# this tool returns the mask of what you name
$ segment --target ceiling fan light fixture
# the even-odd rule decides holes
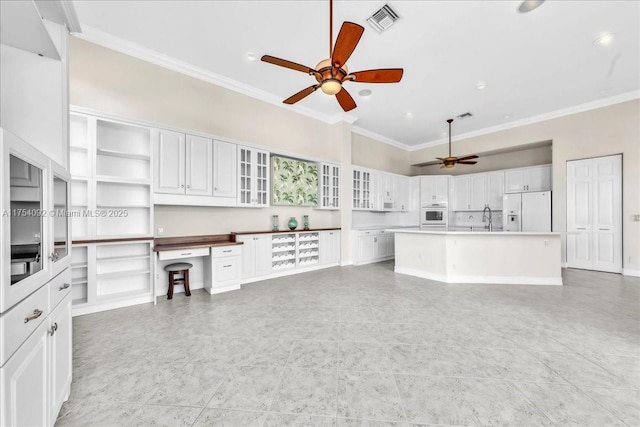
[[[527,13],[532,11],[537,8],[543,4],[545,0],[524,0],[520,5],[518,9],[519,14],[520,13]]]
[[[338,93],[342,88],[341,82],[337,80],[333,79],[329,79],[324,81],[323,81],[320,88],[325,94],[330,95],[334,95]]]
[[[593,45],[598,46],[606,46],[610,44],[611,44],[615,36],[615,33],[606,33],[599,36],[599,37],[594,40]]]

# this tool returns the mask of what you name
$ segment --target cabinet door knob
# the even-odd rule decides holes
[[[43,311],[38,309],[35,309],[32,315],[27,317],[24,319],[24,323],[28,323],[29,321],[34,320],[40,317],[43,313]]]
[[[68,283],[64,283],[63,285],[59,287],[59,291],[61,291],[69,288],[70,284]]]
[[[181,183],[180,188],[184,188],[184,185],[182,184]]]
[[[52,326],[49,332],[49,333],[52,337],[57,330],[58,328],[57,322],[55,322]]]

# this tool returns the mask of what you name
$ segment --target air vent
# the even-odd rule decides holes
[[[473,116],[473,114],[469,112],[465,112],[465,113],[458,115],[457,118],[462,119],[468,118]]]
[[[367,19],[367,21],[377,32],[381,33],[389,28],[393,23],[399,19],[398,14],[387,4],[379,10],[375,12],[372,16]]]

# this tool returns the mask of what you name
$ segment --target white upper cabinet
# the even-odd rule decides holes
[[[410,177],[398,176],[394,176],[395,184],[395,210],[404,212],[410,210],[411,200],[410,202],[412,183]]]
[[[213,187],[213,196],[218,197],[231,198],[235,199],[237,195],[237,152],[236,145],[231,143],[215,140],[213,144]]]
[[[186,153],[185,157],[186,161],[185,167],[186,183],[185,194],[194,195],[211,196],[213,193],[213,184],[212,180],[213,166],[213,142],[211,139],[190,135],[186,135]]]
[[[478,211],[482,210],[487,206],[494,210],[498,210],[502,209],[502,201],[504,185],[504,175],[502,171],[499,172],[474,174],[457,176],[453,177],[453,211]]]
[[[505,171],[505,193],[529,192],[534,191],[546,191],[551,190],[551,165],[544,165],[527,168],[508,170]]]
[[[358,168],[353,168],[353,187],[352,208],[355,210],[369,210],[374,208],[372,200],[373,180],[372,174],[370,171]]]
[[[156,146],[156,155],[155,192],[160,193],[211,196],[213,185],[212,179],[213,165],[213,143],[211,139],[160,129],[157,133]]]
[[[184,194],[185,190],[184,174],[185,170],[185,134],[166,130],[159,129],[156,136],[155,165],[154,191],[157,193],[180,194]]]
[[[449,183],[449,176],[421,176],[420,183],[421,204],[424,205],[447,202],[448,201]]]
[[[270,182],[269,178],[270,174],[269,153],[263,150],[242,146],[238,146],[238,206],[249,207],[268,207],[270,194],[269,188]]]
[[[486,190],[486,202],[491,209],[496,210],[501,210],[503,205],[504,185],[504,172],[500,171],[500,172],[487,173]]]
[[[320,163],[319,190],[319,208],[324,209],[337,210],[340,206],[340,167],[341,166],[329,163]]]

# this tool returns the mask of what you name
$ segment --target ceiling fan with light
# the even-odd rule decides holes
[[[329,0],[330,13],[329,34],[329,58],[322,60],[317,64],[315,69],[293,62],[268,55],[262,56],[261,60],[279,66],[306,73],[315,77],[317,83],[300,91],[283,101],[286,104],[294,104],[314,92],[319,88],[326,94],[335,95],[338,102],[344,111],[349,111],[356,108],[356,103],[348,92],[342,87],[343,83],[351,81],[361,83],[396,83],[401,80],[403,73],[403,68],[379,69],[368,70],[349,73],[346,63],[356,47],[364,31],[363,27],[352,22],[345,21],[338,34],[334,48],[332,35],[333,19],[333,0]]]
[[[441,168],[453,168],[457,164],[467,164],[472,165],[478,163],[475,161],[468,161],[479,157],[476,155],[471,155],[459,158],[451,155],[451,124],[453,121],[453,119],[448,119],[447,122],[449,125],[449,156],[444,158],[435,158],[441,161]]]

